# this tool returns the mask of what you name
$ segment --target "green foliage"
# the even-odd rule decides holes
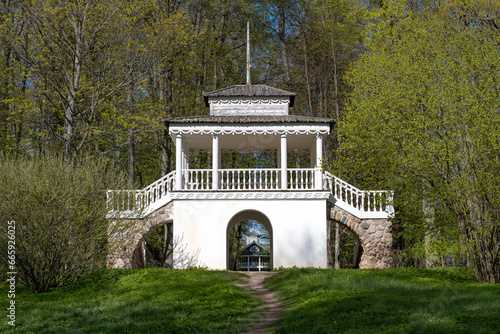
[[[497,47],[500,37],[500,30],[483,22],[481,16],[469,17],[467,23],[459,13],[469,5],[445,0],[445,6],[424,8],[414,12],[397,1],[378,11],[366,32],[365,44],[367,51],[352,68],[349,79],[353,89],[349,111],[340,126],[344,139],[342,158],[336,166],[342,175],[364,188],[382,188],[394,190],[396,208],[405,232],[420,232],[420,241],[428,233],[435,235],[460,232],[475,270],[476,277],[481,281],[500,282],[500,157],[500,113],[500,65]],[[485,0],[481,4],[496,11],[499,7]]]
[[[276,333],[443,333],[494,333],[500,325],[500,321],[497,315],[500,310],[500,289],[499,285],[481,284],[476,283],[471,271],[465,268],[429,269],[398,268],[382,270],[330,270],[308,269],[285,269],[281,274],[270,277],[266,282],[266,286],[277,293],[283,307],[283,312],[279,321],[270,328],[269,332]]]
[[[94,273],[82,282],[67,289],[56,289],[38,296],[21,287],[16,295],[16,327],[12,328],[4,321],[0,323],[0,331],[4,333],[55,333],[60,332],[83,333],[226,333],[237,333],[248,327],[261,316],[260,299],[234,285],[234,281],[241,279],[243,275],[234,273],[194,269],[186,270],[143,269],[139,270],[108,270]],[[2,296],[7,296],[7,286],[2,285],[0,289]]]
[[[8,158],[4,156],[0,160],[0,206],[2,262],[6,262],[7,232],[7,221],[15,221],[16,227],[15,243],[16,253],[16,265],[19,281],[28,286],[30,290],[37,293],[46,291],[53,287],[57,287],[72,283],[92,269],[104,266],[107,239],[106,202],[106,189],[122,189],[127,186],[124,176],[111,164],[104,159],[84,158],[70,165],[63,161],[62,157],[47,155],[39,158]]]

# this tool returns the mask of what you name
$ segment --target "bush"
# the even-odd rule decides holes
[[[106,189],[122,189],[126,184],[126,177],[114,166],[105,160],[87,157],[73,164],[68,164],[59,156],[49,155],[44,157],[31,159],[23,157],[15,159],[3,157],[0,162],[0,218],[2,223],[1,244],[3,248],[0,255],[5,261],[8,222],[14,221],[16,226],[15,245],[15,263],[19,281],[27,285],[31,291],[38,293],[74,282],[91,270],[105,265],[107,234],[106,205]]]

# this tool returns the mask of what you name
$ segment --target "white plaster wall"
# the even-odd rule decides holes
[[[327,203],[325,199],[278,200],[268,200],[174,200],[174,223],[173,228],[174,236],[182,238],[186,250],[193,254],[199,250],[199,265],[204,265],[211,269],[226,269],[226,234],[227,226],[232,217],[243,210],[258,210],[269,218],[273,231],[273,248],[274,268],[295,266],[302,267],[327,267],[326,231],[326,209]]]

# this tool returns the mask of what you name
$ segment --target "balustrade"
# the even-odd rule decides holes
[[[387,191],[374,191],[360,190],[337,177],[325,171],[325,176],[324,180],[326,184],[324,186],[327,190],[331,191],[334,198],[362,212],[385,212],[392,211],[392,207],[390,207],[392,193]]]
[[[212,189],[212,170],[204,169],[190,169],[183,171],[184,177],[183,179],[184,183],[184,188],[182,189],[189,190],[208,190]]]
[[[386,191],[372,191],[360,190],[328,172],[323,172],[322,179],[322,190],[330,191],[338,203],[354,214],[365,217],[371,216],[377,217],[385,213],[392,214],[391,197],[393,193]],[[142,190],[111,190],[107,192],[107,206],[110,213],[124,213],[130,216],[138,216],[162,203],[161,199],[165,198],[171,191],[175,190],[176,173],[175,170]],[[254,191],[281,190],[281,169],[259,168],[255,169],[219,169],[219,185],[217,191]],[[213,172],[209,169],[189,169],[183,170],[181,179],[182,183],[181,191],[212,191]],[[294,191],[315,190],[317,174],[315,168],[288,168],[287,173],[287,190]]]
[[[315,189],[315,178],[314,180],[315,172],[314,168],[303,169],[305,168],[288,168],[288,189],[293,190],[311,190]]]
[[[226,191],[231,190],[233,191],[238,190],[275,190],[279,189],[279,176],[280,170],[276,169],[257,168],[259,169],[227,169],[219,170],[220,176],[220,190]]]

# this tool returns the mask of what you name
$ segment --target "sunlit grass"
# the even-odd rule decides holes
[[[398,268],[387,270],[346,270],[288,269],[267,279],[266,286],[277,292],[283,309],[280,320],[268,329],[268,333],[498,333],[500,326],[500,285],[477,284],[468,269],[431,269]],[[18,285],[16,299],[16,331],[8,326],[4,306],[1,315],[0,332],[43,333],[243,333],[262,319],[262,304],[256,297],[234,285],[234,280],[240,278],[241,274],[223,271],[142,269],[144,270],[113,270],[96,273],[84,282],[66,289],[61,289],[37,295]],[[1,285],[2,304],[7,305],[7,285]]]
[[[190,270],[179,271],[156,269],[145,269],[143,270],[111,270],[95,274],[83,283],[64,290],[57,290],[37,295],[30,292],[25,288],[18,287],[16,298],[16,333],[200,333],[239,333],[260,318],[262,311],[260,299],[232,284],[241,274],[220,271]],[[2,307],[2,320],[0,324],[0,332],[14,332],[7,323],[5,312],[6,307]],[[7,305],[7,290],[5,285],[1,289],[3,305]]]
[[[463,268],[449,269],[430,269],[398,268],[387,270],[344,270],[290,269],[268,279],[266,283],[269,288],[277,292],[282,304],[283,313],[280,321],[267,331],[270,333],[498,333],[500,329],[500,285],[477,284],[469,271]]]

